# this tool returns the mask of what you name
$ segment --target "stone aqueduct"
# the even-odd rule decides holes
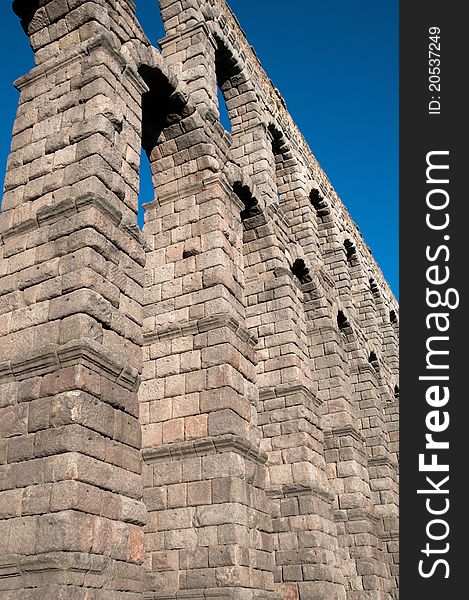
[[[283,100],[267,76],[225,0],[159,0],[166,35],[156,50],[141,30],[132,0],[16,0],[13,4],[35,53],[35,68],[16,82],[20,98],[7,168],[0,227],[0,600],[150,600],[214,598],[232,600],[388,600],[397,598],[398,306],[363,240],[287,111]],[[150,158],[156,198],[146,206],[143,233],[137,227],[140,149]],[[217,85],[223,92],[232,125],[231,135],[219,123]]]

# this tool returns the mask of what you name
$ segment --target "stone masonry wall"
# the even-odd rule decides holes
[[[395,600],[398,596],[398,305],[358,230],[292,120],[225,0],[159,0],[165,31],[159,50],[150,44],[136,19],[133,0],[15,0],[13,6],[35,53],[35,68],[15,83],[21,94],[7,167],[0,225],[0,600],[202,600]],[[156,197],[146,205],[143,232],[137,226],[140,149],[149,156]],[[228,134],[219,122],[218,87],[225,98],[232,128]]]

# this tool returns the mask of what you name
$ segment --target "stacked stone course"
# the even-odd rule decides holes
[[[156,50],[141,30],[132,0],[16,0],[13,4],[34,51],[35,68],[16,82],[20,97],[8,162],[0,223],[0,600],[197,600],[388,600],[397,598],[398,350],[398,306],[366,244],[296,127],[225,0],[159,0],[166,35]],[[144,231],[137,229],[140,149],[149,157],[156,197],[145,206]],[[224,95],[232,127],[230,134],[220,124],[217,85]]]

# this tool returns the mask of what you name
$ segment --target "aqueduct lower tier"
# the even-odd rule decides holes
[[[2,600],[138,600],[146,599],[301,600],[388,600],[397,598],[398,306],[359,232],[287,112],[283,100],[266,75],[225,0],[159,0],[166,35],[157,51],[143,34],[131,0],[16,0],[13,4],[34,51],[36,67],[15,83],[21,94],[7,168],[0,226],[0,594]],[[146,206],[143,232],[137,226],[140,148],[150,159],[156,197]],[[228,134],[219,123],[218,87],[224,96],[233,131]]]

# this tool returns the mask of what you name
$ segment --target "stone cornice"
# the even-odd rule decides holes
[[[120,250],[126,253],[140,266],[144,266],[146,258],[144,253],[142,235],[136,223],[130,223],[129,218],[123,218],[121,211],[107,199],[92,192],[86,192],[75,198],[67,198],[52,205],[45,205],[39,209],[35,217],[7,229],[1,234],[1,238],[6,240],[17,235],[32,231],[38,228],[53,225],[61,220],[93,209],[107,217],[117,229],[111,231],[108,235],[108,239]],[[89,226],[103,235],[102,230],[96,226],[94,220],[90,219]],[[132,244],[131,251],[129,246],[125,247],[125,242]],[[69,233],[74,232],[70,229]]]
[[[380,532],[378,535],[381,541],[387,542],[392,541],[398,541],[399,539],[399,533],[398,529],[393,531],[388,531]]]
[[[289,396],[295,394],[302,394],[311,401],[314,405],[319,406],[323,403],[321,400],[303,384],[299,382],[290,382],[276,386],[260,388],[259,393],[259,401],[263,401],[275,398]]]
[[[206,34],[207,38],[212,43],[214,50],[217,50],[217,45],[216,41],[213,36],[205,21],[199,21],[182,30],[164,37],[158,40],[158,44],[164,51],[164,47],[180,39],[193,36],[197,31],[202,31]]]
[[[239,436],[232,434],[227,434],[215,437],[210,437],[192,441],[164,444],[154,448],[147,448],[142,450],[144,461],[149,464],[197,456],[198,457],[229,452],[234,452],[249,460],[262,464],[267,461],[267,455],[262,452],[248,440]]]
[[[156,331],[145,333],[143,337],[145,345],[160,341],[173,339],[178,337],[203,333],[225,327],[237,334],[240,339],[253,347],[257,345],[257,337],[249,331],[243,323],[230,314],[224,314],[220,313],[208,317],[204,317],[200,319],[188,321],[181,323],[173,323],[162,325]]]
[[[21,555],[6,555],[0,559],[0,579],[17,577],[50,572],[71,571],[78,573],[85,573],[100,574],[105,572],[109,565],[111,559],[101,555],[94,555],[72,552],[62,553],[49,553],[29,556]]]
[[[367,374],[371,375],[373,379],[377,378],[378,374],[375,368],[369,363],[364,363],[366,362],[357,364],[351,368],[351,374],[355,374],[362,375]]]
[[[54,224],[60,220],[92,207],[109,217],[112,222],[117,226],[120,222],[122,218],[122,213],[112,205],[109,201],[94,194],[85,194],[74,200],[70,197],[50,205],[44,205],[36,212],[36,218],[31,218],[5,230],[2,234],[2,238],[5,239],[33,230],[41,226],[46,226]]]
[[[301,495],[310,495],[312,494],[320,498],[326,502],[331,503],[335,500],[335,495],[330,491],[323,487],[322,487],[315,483],[302,483],[286,484],[275,486],[266,491],[267,497],[278,499],[288,497],[293,497]]]
[[[390,458],[391,457],[383,456],[378,456],[374,457],[368,457],[368,466],[371,467],[388,466],[394,468],[397,466]]]
[[[354,439],[362,444],[366,443],[363,437],[354,427],[350,426],[346,426],[338,428],[334,428],[331,430],[323,432],[325,439],[345,437],[346,436],[350,436]]]
[[[28,86],[37,84],[39,80],[65,68],[89,55],[93,50],[100,49],[105,49],[119,62],[123,70],[127,65],[125,60],[115,47],[112,37],[108,34],[101,34],[88,40],[81,45],[52,59],[40,64],[35,67],[28,73],[19,78],[14,82],[14,86],[20,91]]]
[[[105,50],[118,64],[121,70],[121,74],[125,74],[127,78],[141,94],[148,92],[148,87],[133,66],[129,64],[116,47],[113,38],[108,34],[104,33],[85,41],[82,45],[77,47],[72,50],[38,65],[29,72],[16,80],[14,85],[18,91],[21,91],[29,86],[38,84],[43,78],[48,77],[55,72],[60,71],[72,65],[76,62],[86,59],[94,50]],[[129,6],[132,4],[129,0]]]
[[[136,391],[140,380],[138,370],[124,363],[121,359],[92,339],[85,339],[75,340],[61,346],[53,346],[47,347],[37,352],[27,352],[0,364],[0,382],[11,378],[19,381],[52,373],[60,369],[77,365],[84,366],[131,391]]]
[[[367,508],[356,508],[352,509],[348,509],[344,515],[345,511],[335,512],[334,515],[334,519],[336,522],[351,521],[349,522],[366,520],[371,524],[374,530],[374,535],[376,535],[380,521],[380,519]]]

